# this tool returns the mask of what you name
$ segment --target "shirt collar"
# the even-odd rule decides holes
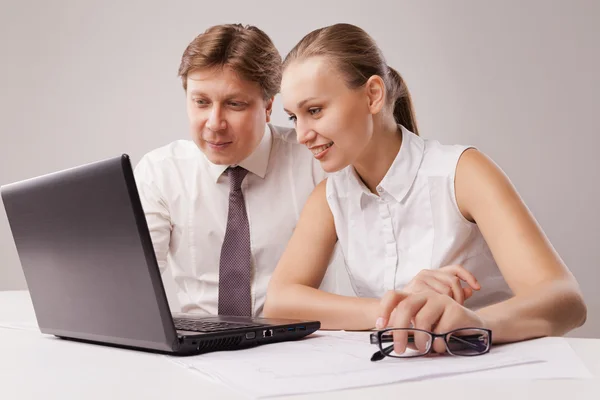
[[[265,130],[262,138],[257,148],[245,159],[238,164],[236,164],[258,176],[264,179],[266,175],[272,144],[272,134],[269,125],[265,123]],[[211,163],[207,158],[211,178],[216,183],[225,170],[232,165],[219,165]]]
[[[401,202],[407,194],[415,180],[424,155],[424,140],[399,124],[402,136],[402,141],[400,149],[391,166],[376,189],[381,192],[386,192],[393,197],[395,201]],[[363,196],[373,195],[360,178],[353,167],[350,167],[350,180],[355,192],[360,194],[357,199],[361,208],[363,204],[362,201]]]

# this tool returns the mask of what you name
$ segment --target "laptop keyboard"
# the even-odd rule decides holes
[[[219,321],[208,321],[177,318],[173,320],[177,330],[182,330],[200,332],[217,332],[222,331],[264,326],[264,325],[252,323],[238,323]]]

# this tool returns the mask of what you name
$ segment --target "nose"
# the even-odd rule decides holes
[[[301,124],[298,120],[296,124],[296,129],[297,139],[298,143],[305,145],[308,143],[312,142],[316,137],[316,133],[312,130],[310,126],[306,126],[305,124]]]
[[[227,126],[227,124],[222,111],[219,105],[214,105],[211,110],[206,125],[211,131],[217,131],[224,130]]]

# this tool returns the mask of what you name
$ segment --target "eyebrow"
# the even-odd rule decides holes
[[[226,100],[229,100],[235,98],[240,98],[244,100],[244,101],[248,101],[247,98],[248,96],[242,92],[234,92],[232,93],[231,93],[226,96]],[[205,92],[199,89],[194,89],[189,91],[191,95],[196,95],[207,96],[209,97]]]
[[[309,97],[297,103],[297,108],[302,108],[303,105],[309,101],[316,99],[316,97]],[[290,114],[291,112],[284,108],[284,111]]]

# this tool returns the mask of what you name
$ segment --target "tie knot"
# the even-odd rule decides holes
[[[241,167],[237,166],[228,168],[228,172],[230,183],[230,191],[240,191],[242,182],[248,172],[247,170]]]

